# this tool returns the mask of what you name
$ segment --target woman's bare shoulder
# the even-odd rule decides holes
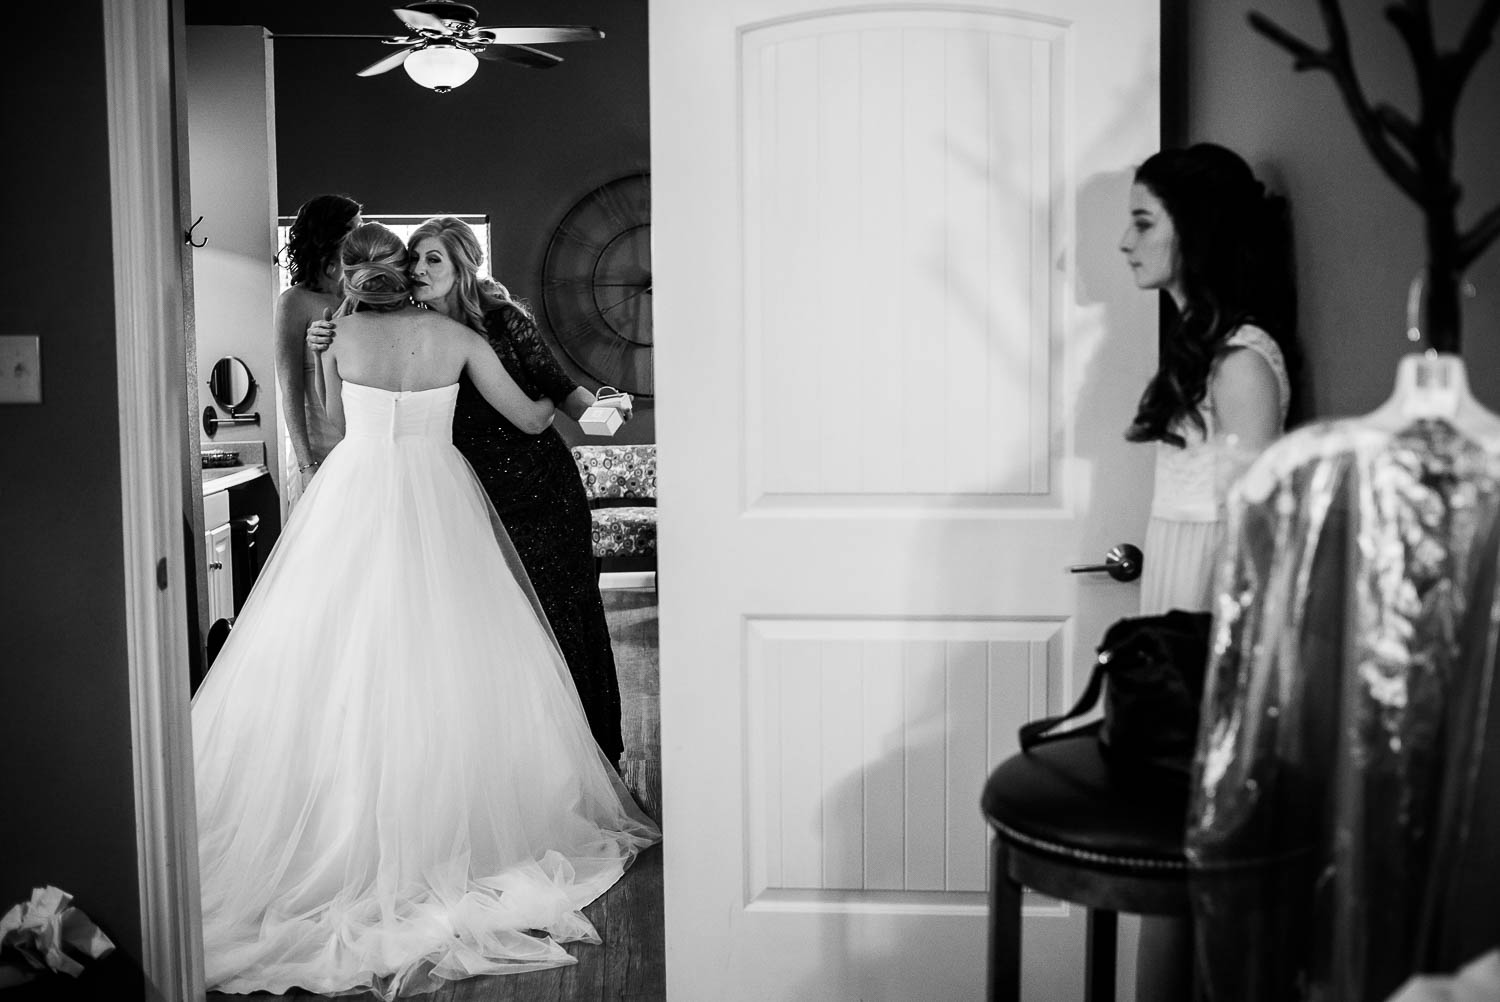
[[[308,303],[317,303],[321,305],[340,298],[337,294],[317,291],[302,285],[289,287],[280,294],[278,301],[290,305]]]
[[[416,314],[425,334],[450,339],[455,343],[467,346],[476,340],[483,339],[469,327],[435,310],[413,309],[412,313]]]
[[[279,317],[294,318],[321,319],[325,309],[337,309],[341,299],[336,295],[314,291],[303,286],[294,286],[282,292],[277,300],[276,311]]]

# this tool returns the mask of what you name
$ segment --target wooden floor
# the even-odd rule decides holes
[[[659,845],[642,854],[620,882],[584,911],[601,935],[603,945],[567,944],[577,964],[545,971],[514,975],[474,978],[449,984],[433,994],[416,997],[418,1002],[662,1002],[665,997],[664,929],[662,886],[662,850]],[[655,594],[652,590],[604,591],[622,693],[625,750],[621,772],[643,808],[653,818],[660,820],[660,749],[658,667],[658,624]],[[299,991],[281,995],[208,993],[209,1002],[248,1000],[311,1002],[325,997]],[[375,998],[369,994],[339,997],[357,1002]]]

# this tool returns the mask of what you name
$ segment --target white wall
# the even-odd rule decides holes
[[[274,365],[274,308],[278,281],[272,261],[276,251],[276,194],[272,57],[267,33],[258,26],[190,26],[187,30],[189,137],[191,208],[185,227],[202,215],[193,237],[209,242],[192,253],[200,409],[212,402],[206,383],[213,364],[221,356],[234,355],[245,361],[258,385],[251,408],[262,416],[259,425],[222,426],[211,440],[204,434],[202,445],[232,448],[235,442],[264,441],[272,476],[281,484]]]

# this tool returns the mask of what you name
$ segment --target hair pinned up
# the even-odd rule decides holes
[[[354,304],[354,309],[366,307],[380,311],[390,311],[401,308],[407,302],[410,292],[410,281],[407,271],[408,253],[401,239],[389,227],[371,221],[356,228],[345,238],[342,246],[343,290],[347,301]]]
[[[1182,447],[1186,439],[1173,427],[1185,419],[1205,428],[1198,407],[1205,397],[1212,366],[1224,343],[1240,325],[1252,323],[1266,330],[1281,348],[1293,387],[1292,414],[1296,414],[1299,359],[1295,341],[1295,302],[1288,207],[1284,198],[1269,193],[1240,156],[1222,146],[1203,142],[1183,149],[1163,150],[1144,161],[1134,178],[1162,202],[1176,233],[1176,261],[1184,302],[1181,310],[1165,295],[1172,332],[1164,339],[1158,372],[1147,386],[1126,437],[1130,441],[1162,440]]]

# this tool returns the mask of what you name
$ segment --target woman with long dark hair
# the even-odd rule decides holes
[[[285,254],[292,286],[280,295],[275,309],[275,362],[277,379],[283,403],[284,445],[282,452],[283,490],[290,505],[298,499],[310,479],[339,438],[327,415],[317,355],[305,348],[304,335],[309,324],[338,308],[342,300],[339,250],[344,237],[361,223],[362,205],[342,194],[325,194],[314,197],[301,205],[289,231]]]
[[[1126,437],[1130,442],[1156,442],[1156,478],[1142,583],[1142,613],[1209,609],[1213,562],[1222,544],[1222,511],[1228,485],[1285,427],[1293,412],[1299,355],[1295,340],[1295,310],[1285,201],[1268,193],[1241,157],[1221,146],[1206,143],[1155,154],[1138,168],[1130,198],[1131,219],[1120,246],[1141,289],[1161,290],[1168,315],[1158,371],[1146,388]]]
[[[1295,338],[1295,302],[1286,203],[1268,192],[1241,157],[1221,146],[1206,143],[1155,153],[1138,168],[1130,195],[1130,221],[1120,244],[1139,288],[1161,292],[1167,321],[1158,370],[1145,389],[1126,439],[1155,445],[1155,480],[1142,577],[1141,614],[1172,610],[1211,611],[1214,572],[1224,541],[1224,509],[1228,488],[1258,454],[1283,432],[1293,411],[1299,358]],[[1191,922],[1174,918],[1144,917],[1141,922],[1136,997],[1161,1002],[1185,1002],[1192,996]]]

